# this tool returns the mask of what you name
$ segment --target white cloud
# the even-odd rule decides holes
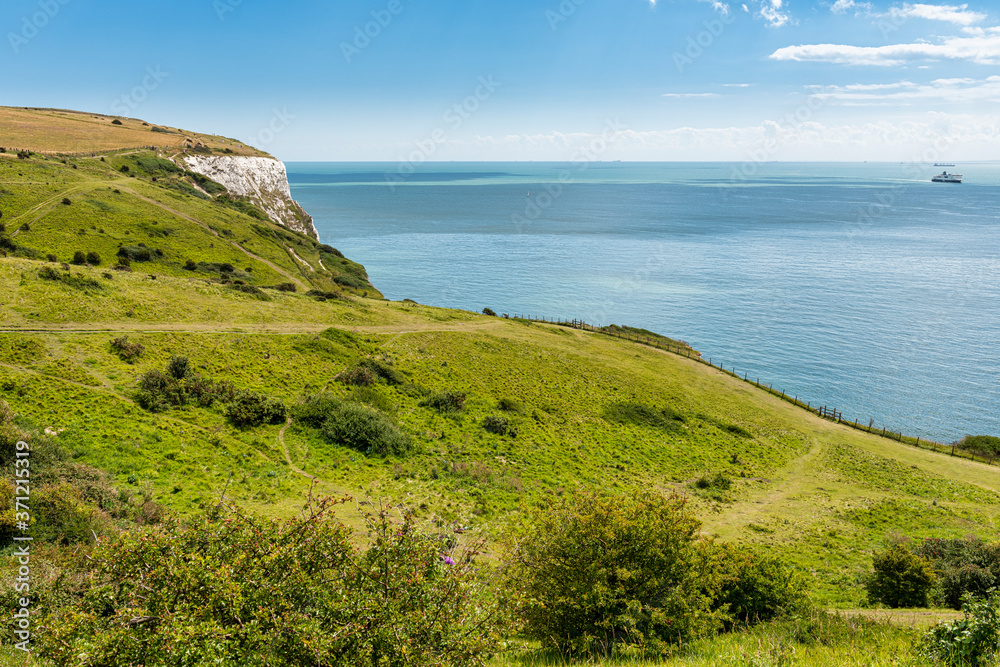
[[[730,6],[726,3],[719,0],[699,0],[700,2],[704,2],[712,4],[713,9],[724,16],[728,15],[730,11]]]
[[[783,5],[783,0],[760,0],[760,4],[759,15],[765,19],[771,27],[781,27],[791,22],[791,15],[786,11],[782,11]]]
[[[986,14],[968,10],[968,4],[958,5],[937,5],[904,3],[901,8],[895,7],[890,10],[890,16],[901,19],[916,18],[953,23],[962,26],[969,26],[987,19]]]
[[[872,47],[863,47],[834,44],[816,44],[782,47],[769,56],[774,60],[807,61],[854,65],[899,66],[915,60],[965,60],[981,64],[993,65],[1000,64],[1000,33],[992,29],[982,36],[949,37],[936,44],[920,42]]]
[[[716,93],[666,93],[661,95],[662,97],[669,98],[682,98],[686,99],[695,98],[717,98],[722,96]]]
[[[903,81],[885,84],[856,84],[841,86],[810,86],[813,95],[821,100],[851,106],[895,106],[939,104],[969,105],[979,102],[1000,103],[1000,76],[993,76],[980,80],[965,78],[937,79],[925,84],[918,84],[908,81]]]
[[[872,5],[867,2],[856,2],[856,0],[838,0],[830,7],[832,13],[839,14],[844,14],[852,10],[856,13],[864,13],[868,14],[872,13],[873,9]]]
[[[728,83],[726,84],[722,84],[722,86],[727,87],[734,87],[745,88],[750,87],[755,84],[745,83]]]

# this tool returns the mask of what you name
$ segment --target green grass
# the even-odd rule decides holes
[[[194,192],[190,176],[167,165],[164,154],[141,151],[107,158],[0,158],[0,210],[12,242],[67,261],[76,250],[101,254],[102,267],[72,266],[14,257],[0,258],[0,397],[16,411],[23,426],[52,432],[76,460],[107,470],[120,487],[152,486],[155,500],[186,515],[226,494],[258,515],[289,516],[300,510],[309,492],[404,503],[419,516],[460,522],[493,539],[525,505],[542,505],[579,484],[623,492],[640,488],[687,494],[707,536],[754,545],[784,558],[807,580],[813,601],[827,607],[856,608],[863,603],[862,576],[869,570],[872,552],[897,535],[998,539],[1000,487],[997,468],[900,443],[830,422],[703,362],[681,342],[623,326],[604,333],[381,299],[376,289],[350,286],[367,279],[364,268],[304,235],[258,219],[250,209]],[[375,408],[411,438],[416,450],[404,458],[371,457],[325,440],[320,430],[297,422],[241,430],[228,425],[221,406],[177,408],[153,415],[135,404],[136,379],[143,371],[163,368],[172,355],[187,355],[196,373],[293,404],[320,392]],[[780,665],[787,648],[799,664],[893,664],[913,637],[861,622],[831,645],[801,643],[779,626],[703,641],[665,665]],[[392,381],[365,388],[346,386],[335,376],[366,358],[378,359]],[[158,251],[150,262],[133,262],[131,272],[109,270],[119,247],[141,244]],[[122,334],[145,347],[143,355],[126,364],[109,347]],[[441,413],[426,402],[428,395],[465,394],[463,409]],[[233,264],[232,276],[260,291],[241,292],[219,282],[223,263]],[[551,656],[501,657],[496,664],[553,664]],[[729,489],[696,490],[696,479],[732,479]],[[629,336],[681,347],[682,356],[630,341]],[[511,433],[499,434],[483,427],[500,415]],[[350,525],[360,525],[356,507],[340,514]],[[307,295],[309,288],[335,295],[326,301]],[[296,293],[270,288],[291,281]]]

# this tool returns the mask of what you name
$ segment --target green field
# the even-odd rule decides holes
[[[831,422],[698,360],[595,332],[382,299],[361,266],[307,237],[260,218],[248,204],[218,197],[188,174],[171,169],[163,151],[147,150],[82,158],[0,155],[0,222],[6,226],[6,257],[0,259],[0,398],[15,411],[20,427],[50,434],[75,461],[106,471],[117,488],[149,492],[155,501],[186,517],[224,496],[258,515],[284,517],[297,514],[310,494],[354,497],[358,503],[401,502],[421,518],[455,521],[493,542],[526,506],[543,506],[569,490],[588,486],[619,492],[648,488],[687,495],[706,537],[752,545],[786,560],[807,582],[810,599],[819,607],[848,610],[864,606],[861,578],[870,570],[872,552],[898,536],[1000,538],[1000,478],[997,467],[929,451]],[[240,430],[227,421],[222,407],[189,405],[153,413],[138,405],[137,381],[144,372],[164,368],[173,356],[184,356],[202,377],[273,396],[291,407],[320,392],[373,407],[411,437],[416,450],[405,458],[371,456],[325,440],[319,431],[295,420]],[[701,642],[665,665],[851,664],[892,665],[913,641],[913,632],[849,614],[831,644],[805,642],[781,623]],[[363,359],[376,359],[398,377],[366,387],[347,385],[336,376]],[[555,664],[553,657],[533,652],[496,658],[496,666]],[[123,361],[110,343],[123,335],[145,349],[135,360]],[[113,269],[122,248],[151,250],[148,260],[131,261],[130,271]],[[461,410],[436,410],[429,398],[450,393],[464,396]],[[69,130],[51,137],[68,151],[105,145],[71,141]],[[100,254],[100,265],[69,264],[77,252]],[[729,488],[699,488],[698,479],[727,479]],[[361,524],[354,504],[339,515],[350,526]],[[0,114],[2,132],[23,112]],[[16,138],[26,146],[37,133],[23,128]],[[80,120],[58,114],[54,128]]]

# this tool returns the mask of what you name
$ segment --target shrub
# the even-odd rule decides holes
[[[257,426],[264,424],[275,424],[285,420],[287,415],[287,408],[281,401],[257,392],[242,390],[237,392],[232,402],[226,406],[225,414],[231,423],[240,428],[245,428]]]
[[[62,283],[70,287],[86,291],[97,290],[103,290],[103,285],[95,279],[78,274],[72,275],[67,273],[63,273],[50,266],[46,266],[38,271],[39,277],[44,280],[49,280]]]
[[[978,436],[967,435],[958,442],[957,446],[962,449],[987,458],[994,458],[1000,456],[1000,437],[985,435],[976,435]]]
[[[929,630],[924,635],[921,648],[924,656],[950,667],[974,667],[994,665],[993,658],[1000,649],[1000,593],[993,591],[987,598],[977,600],[970,596],[964,597],[962,609],[965,615],[964,619],[940,623]]]
[[[71,205],[71,200],[68,198],[63,198],[61,203],[68,206]]]
[[[413,449],[412,439],[397,428],[387,417],[376,411],[355,403],[343,403],[335,408],[322,426],[322,433],[331,442],[346,446],[369,455],[388,456],[403,456]]]
[[[554,507],[548,506],[530,513],[527,525],[511,537],[517,546],[510,550],[506,586],[523,591],[517,609],[528,637],[568,655],[611,654],[623,647],[633,647],[653,653],[668,653],[670,646],[716,630],[724,614],[712,608],[711,572],[695,537],[700,526],[680,496],[664,497],[646,490],[625,496],[603,496],[591,491],[582,491],[564,497]]]
[[[715,543],[710,546],[710,555],[715,564],[719,589],[714,593],[714,607],[728,614],[725,625],[730,629],[736,624],[750,625],[770,620],[805,603],[804,583],[780,559],[773,556],[760,554],[745,546],[722,543]]]
[[[873,572],[865,582],[868,598],[871,603],[880,603],[892,608],[911,607],[926,607],[928,603],[928,596],[936,580],[936,576],[929,562],[913,553],[904,544],[896,543],[873,556]]]
[[[339,258],[343,259],[344,255],[337,249],[331,246],[322,243],[319,247],[321,251],[329,253]]]
[[[123,125],[122,121],[118,119],[114,119],[112,122],[113,125]]]
[[[73,264],[80,265],[86,264],[86,254],[81,251],[75,251],[73,258]]]
[[[217,402],[229,402],[235,400],[236,392],[230,382],[214,382],[188,370],[180,379],[175,374],[181,371],[180,364],[173,363],[179,357],[173,357],[167,372],[153,369],[139,377],[136,399],[140,406],[151,411],[161,411],[171,407],[185,405],[191,400],[202,406],[207,407]]]
[[[251,296],[260,301],[272,301],[271,297],[261,289],[255,286],[242,283],[235,283],[226,286],[231,290]]]
[[[519,413],[522,411],[522,407],[519,402],[514,399],[504,397],[498,401],[497,408],[502,411],[515,413]]]
[[[363,289],[368,285],[362,280],[352,276],[340,275],[333,278],[334,282],[342,286],[357,289]]]
[[[121,246],[117,252],[117,256],[120,258],[126,259],[130,262],[134,261],[143,262],[151,261],[152,257],[152,254],[149,248],[139,245],[141,246]]]
[[[485,308],[482,310],[482,314],[489,316],[495,317],[497,316],[496,312],[489,308]]]
[[[356,365],[358,367],[367,369],[379,379],[389,385],[397,385],[401,384],[405,381],[405,377],[391,366],[391,362],[386,362],[371,358],[366,358],[358,361]]]
[[[31,231],[30,223],[25,222],[27,223],[22,224],[20,228],[19,229],[20,232],[24,232],[26,233]]]
[[[86,258],[86,262],[94,266],[99,266],[102,260],[100,255],[97,253],[92,251],[87,253]]]
[[[222,263],[218,265],[218,270],[222,273],[231,273],[235,271],[235,267],[230,263]]]
[[[500,435],[505,435],[511,431],[509,421],[502,417],[495,415],[489,415],[483,419],[483,428],[488,432]]]
[[[143,354],[145,349],[141,343],[130,341],[127,336],[123,336],[114,339],[110,342],[110,346],[113,352],[123,361],[131,363]]]
[[[323,393],[309,396],[302,403],[292,407],[292,415],[296,420],[314,428],[321,428],[326,420],[331,417],[336,409],[340,406],[342,401],[331,393]]]
[[[297,286],[293,283],[288,282],[284,283],[280,283],[273,288],[279,291],[289,292],[293,293],[297,291]],[[248,269],[249,272],[249,266]]]
[[[338,374],[335,379],[347,385],[360,386],[369,386],[376,382],[377,377],[369,368],[362,366],[354,366]]]
[[[57,262],[58,260],[57,256],[54,254],[49,253],[51,254],[47,254],[47,261],[52,262]]]
[[[187,259],[184,266],[185,270],[194,271],[198,269],[197,265],[192,259]]]
[[[956,609],[960,608],[964,594],[969,593],[981,597],[1000,581],[1000,543],[988,544],[975,537],[969,537],[962,539],[924,539],[912,549],[914,553],[930,561],[938,577],[938,581],[933,594],[934,602]]]
[[[429,407],[441,413],[449,414],[459,412],[464,409],[466,394],[460,392],[448,391],[444,392],[433,393],[419,403],[420,406]]]
[[[386,512],[365,517],[368,532],[364,548],[355,547],[352,531],[331,517],[335,503],[324,501],[304,516],[284,522],[254,519],[238,509],[227,513],[212,511],[185,529],[171,519],[162,528],[128,531],[102,541],[89,556],[73,559],[40,610],[37,633],[39,654],[56,667],[79,665],[84,646],[88,665],[268,665],[272,667],[297,667],[301,665],[347,665],[447,667],[481,664],[504,641],[508,628],[501,601],[482,582],[478,548],[453,550],[454,533],[423,531],[408,514],[397,520]]]
[[[167,370],[172,377],[178,380],[182,380],[188,378],[191,374],[189,359],[183,356],[173,356],[168,363]]]

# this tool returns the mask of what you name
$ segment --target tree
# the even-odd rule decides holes
[[[913,607],[926,607],[928,603],[928,596],[937,578],[929,561],[913,553],[903,543],[896,543],[873,556],[873,573],[865,583],[870,603],[880,603],[892,608]]]

